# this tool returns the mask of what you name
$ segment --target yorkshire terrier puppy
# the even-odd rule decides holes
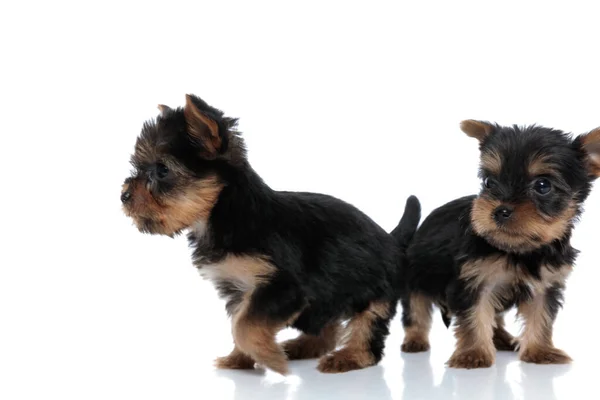
[[[428,335],[432,320],[432,305],[437,304],[447,327],[455,319],[456,348],[448,363],[449,367],[462,368],[490,367],[494,362],[496,350],[519,351],[520,360],[527,362],[545,364],[569,363],[569,355],[554,347],[552,339],[553,322],[561,305],[565,281],[572,269],[577,253],[570,243],[573,226],[582,211],[583,202],[589,195],[592,183],[600,174],[600,128],[574,138],[558,130],[534,126],[524,127],[505,127],[480,121],[469,120],[461,122],[461,129],[469,136],[479,140],[481,155],[480,174],[483,184],[479,195],[457,199],[435,210],[424,220],[407,249],[407,283],[409,290],[402,298],[405,338],[401,349],[406,352],[419,352],[429,350]],[[522,334],[516,340],[504,328],[503,313],[515,306],[524,323]]]
[[[258,363],[284,375],[288,370],[287,359],[321,358],[317,368],[322,372],[337,373],[375,365],[382,357],[389,322],[395,313],[400,289],[403,250],[415,231],[420,217],[420,205],[414,196],[407,201],[405,214],[393,235],[387,233],[362,212],[341,200],[322,194],[276,191],[270,188],[249,165],[243,138],[236,128],[237,120],[228,117],[199,98],[188,94],[185,107],[174,109],[161,105],[159,117],[144,124],[132,157],[133,175],[124,182],[121,197],[125,213],[131,217],[141,232],[172,236],[187,230],[194,263],[204,277],[210,279],[226,302],[226,309],[232,320],[232,332],[235,346],[230,355],[215,360],[218,368],[249,369]],[[275,341],[277,332],[289,325],[302,332],[298,338],[279,344]]]

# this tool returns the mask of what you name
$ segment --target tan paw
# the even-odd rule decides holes
[[[214,363],[215,367],[221,369],[253,369],[255,364],[254,360],[248,356],[239,352],[235,352],[227,356],[217,358]]]
[[[468,350],[459,353],[455,351],[455,352],[447,363],[448,367],[455,368],[473,369],[476,368],[486,368],[491,367],[494,362],[494,358],[485,352],[480,350]]]
[[[521,361],[538,364],[567,364],[572,362],[572,359],[563,351],[559,349],[555,348],[532,348],[528,349],[525,349],[521,352],[520,357]]]
[[[322,357],[319,361],[318,370],[324,373],[341,373],[353,370],[362,369],[375,364],[373,357],[371,354],[363,350],[342,349],[329,355]]]
[[[288,359],[279,359],[275,360],[269,360],[269,362],[258,362],[262,365],[282,375],[288,375],[289,371],[287,360]]]
[[[408,340],[403,343],[401,347],[401,351],[408,353],[412,353],[423,352],[427,351],[431,348],[428,342],[426,342],[415,340]]]

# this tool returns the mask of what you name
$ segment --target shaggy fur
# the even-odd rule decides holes
[[[140,231],[153,234],[174,235],[187,230],[194,264],[206,278],[210,279],[226,302],[226,308],[232,320],[235,348],[229,356],[218,359],[217,366],[224,368],[252,368],[255,362],[286,374],[288,356],[292,358],[323,357],[318,368],[324,372],[342,372],[377,364],[382,357],[390,319],[394,316],[399,293],[402,288],[401,273],[403,250],[417,228],[420,211],[418,200],[411,197],[407,202],[405,215],[392,236],[354,207],[338,199],[322,194],[274,191],[264,182],[248,163],[243,139],[236,129],[236,120],[229,118],[197,97],[188,94],[185,107],[174,109],[160,105],[161,115],[156,119],[145,123],[135,147],[132,163],[135,168],[132,177],[126,180],[121,197],[125,213],[133,219]],[[275,342],[276,333],[288,325],[303,332],[298,339],[281,345]]]
[[[468,120],[461,124],[462,131],[480,141],[481,158],[480,173],[483,184],[480,194],[455,200],[433,211],[418,230],[407,250],[407,284],[409,289],[402,297],[405,337],[402,350],[408,352],[424,351],[430,348],[428,337],[434,303],[441,309],[446,327],[455,319],[457,347],[448,363],[449,367],[466,368],[488,367],[493,364],[496,350],[520,350],[520,360],[537,363],[566,363],[571,359],[552,344],[552,326],[561,304],[565,281],[573,266],[577,253],[570,243],[572,229],[600,169],[600,128],[575,138],[560,131],[537,126],[521,127],[506,127],[479,121]],[[503,313],[516,305],[525,327],[517,340],[504,329]]]

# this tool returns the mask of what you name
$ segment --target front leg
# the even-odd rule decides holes
[[[559,309],[561,305],[563,289],[562,285],[557,285],[539,292],[534,293],[532,298],[528,301],[521,302],[518,306],[518,312],[524,321],[524,328],[520,338],[520,359],[525,362],[540,364],[564,364],[569,363],[573,360],[563,351],[554,347],[552,336],[553,324]]]
[[[287,356],[281,345],[276,342],[276,336],[279,331],[292,323],[299,315],[304,307],[304,299],[295,282],[283,273],[279,272],[268,281],[260,285],[252,292],[245,294],[232,319],[232,328],[234,340],[237,348],[251,359],[283,375],[287,374],[288,370]]]
[[[447,365],[453,368],[464,368],[468,369],[489,367],[495,362],[495,348],[493,340],[496,312],[497,299],[491,287],[484,286],[474,289],[465,287],[461,301],[463,305],[462,310],[456,313],[456,322],[455,335],[457,340],[456,348]]]

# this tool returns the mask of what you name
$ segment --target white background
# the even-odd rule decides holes
[[[399,318],[395,319],[382,366],[336,376],[317,374],[314,361],[295,362],[287,379],[269,372],[222,372],[213,370],[211,360],[230,351],[231,340],[222,302],[191,265],[186,240],[140,235],[120,210],[119,187],[129,172],[128,158],[143,121],[157,115],[156,104],[183,105],[185,93],[193,92],[240,121],[253,166],[274,189],[326,192],[355,204],[388,230],[394,228],[408,194],[419,195],[425,214],[447,201],[477,191],[477,143],[460,132],[458,122],[469,117],[507,124],[537,123],[581,134],[599,125],[598,11],[585,3],[517,2],[323,2],[125,2],[5,1],[0,6],[0,95],[2,175],[0,198],[0,399],[146,399],[347,398],[468,398],[487,399],[518,398],[564,399],[578,391],[594,390],[598,357],[596,300],[600,249],[597,245],[600,192],[593,193],[572,242],[582,253],[568,286],[566,304],[556,323],[555,342],[576,360],[570,368],[522,365],[513,354],[501,355],[493,368],[479,371],[448,371],[443,365],[452,352],[453,338],[436,315],[431,353],[402,357],[399,350],[402,334]]]

